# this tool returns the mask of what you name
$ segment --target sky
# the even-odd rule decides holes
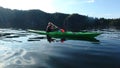
[[[119,5],[120,1],[120,0],[0,0],[0,6],[6,8],[14,9],[25,10],[35,9],[39,9],[46,12],[51,13],[59,12],[64,13],[70,14],[77,13],[82,15],[86,15],[91,17],[95,17],[102,18],[100,17],[109,18],[120,18],[120,7],[119,9],[120,3]]]

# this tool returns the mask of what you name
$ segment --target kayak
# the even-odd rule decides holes
[[[58,31],[53,32],[49,32],[37,30],[27,30],[30,32],[39,34],[43,35],[47,35],[54,38],[59,38],[72,39],[83,39],[87,40],[92,39],[101,34],[102,33],[92,32],[69,32],[71,31],[63,32],[56,32]]]

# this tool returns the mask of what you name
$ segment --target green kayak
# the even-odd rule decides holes
[[[44,35],[49,35],[50,37],[59,38],[73,39],[84,39],[89,40],[87,39],[92,39],[101,34],[102,33],[90,32],[68,32],[70,31],[66,32],[49,32],[37,30],[27,30],[30,32],[39,34]]]

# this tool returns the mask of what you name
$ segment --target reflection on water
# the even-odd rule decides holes
[[[0,68],[119,68],[120,66],[120,42],[119,44],[120,38],[120,32],[109,32],[105,31],[104,34],[101,35],[95,38],[99,40],[99,43],[96,43],[98,44],[89,41],[79,40],[65,40],[64,43],[59,42],[61,40],[59,39],[55,39],[55,41],[59,41],[57,42],[50,42],[52,43],[47,42],[47,40],[46,36],[27,32],[28,31],[19,30],[1,29],[0,30],[0,52]]]
[[[47,36],[47,40],[49,43],[54,42],[59,42],[63,43],[66,39],[64,38],[60,38],[56,39],[48,35]],[[59,40],[58,41],[58,39],[59,39]]]

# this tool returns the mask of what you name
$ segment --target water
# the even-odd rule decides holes
[[[0,68],[120,68],[120,32],[118,31],[104,31],[103,34],[102,34],[95,38],[99,40],[99,42],[93,42],[81,40],[67,40],[62,43],[58,40],[54,42],[49,43],[46,39],[46,36],[27,32],[28,31],[20,30],[4,29],[0,29]]]

